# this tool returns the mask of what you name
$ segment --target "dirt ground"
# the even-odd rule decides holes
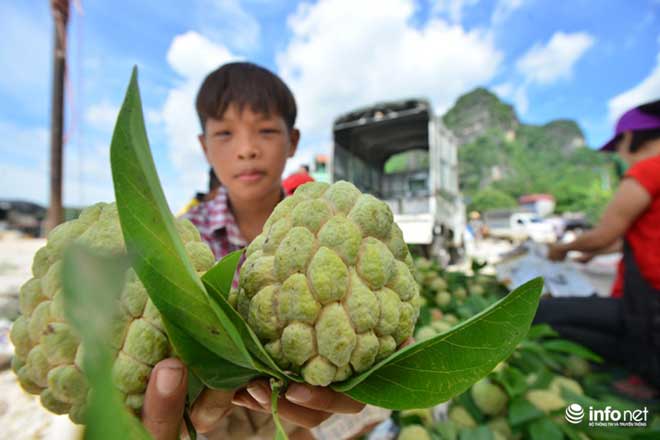
[[[8,336],[9,322],[6,315],[0,318],[0,438],[19,440],[67,440],[80,438],[80,430],[68,420],[68,416],[55,416],[41,407],[38,396],[34,396],[23,391],[17,383],[15,376],[8,366],[12,351]],[[19,287],[31,277],[31,262],[35,252],[46,243],[44,239],[25,239],[13,234],[0,235],[0,309],[3,314],[10,315],[17,311]]]

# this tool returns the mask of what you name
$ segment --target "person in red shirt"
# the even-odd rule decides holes
[[[292,195],[298,187],[305,183],[315,181],[309,174],[309,167],[306,165],[301,165],[298,171],[292,174],[282,181],[282,185],[285,190],[287,195]]]
[[[597,226],[568,243],[551,245],[547,256],[555,261],[563,260],[569,251],[579,251],[589,256],[620,251],[624,254],[614,295],[609,298],[594,297],[582,298],[554,298],[541,301],[534,322],[549,324],[563,337],[583,344],[610,362],[626,366],[655,386],[660,386],[660,100],[630,109],[618,121],[614,138],[600,149],[604,151],[616,151],[629,167]]]

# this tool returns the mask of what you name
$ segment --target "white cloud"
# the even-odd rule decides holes
[[[550,84],[560,79],[569,78],[576,63],[595,42],[594,37],[584,32],[580,32],[569,34],[557,31],[546,44],[536,44],[530,49],[517,61],[516,66],[519,72],[525,76],[527,83]]]
[[[514,86],[511,82],[508,82],[499,84],[493,86],[492,89],[496,95],[500,98],[508,98],[512,96],[514,91]]]
[[[167,137],[170,162],[179,175],[180,182],[172,183],[168,186],[187,188],[190,193],[197,189],[206,188],[208,179],[207,175],[208,167],[197,140],[200,129],[194,103],[197,91],[204,77],[222,64],[240,59],[226,48],[213,43],[198,33],[193,31],[174,37],[167,54],[167,62],[182,78],[181,82],[174,88],[169,91],[164,105],[160,113]],[[171,206],[175,211],[185,202],[182,191],[177,191],[178,196],[170,196]],[[166,194],[175,194],[166,189]]]
[[[299,124],[303,132],[303,142],[311,137],[314,143],[328,142],[332,122],[335,117],[358,106],[371,104],[376,101],[422,96],[430,98],[437,112],[445,111],[460,94],[473,87],[489,82],[495,74],[502,58],[489,33],[478,30],[468,32],[458,25],[451,25],[440,19],[432,19],[419,28],[411,27],[410,22],[414,9],[412,2],[401,0],[385,0],[378,2],[376,8],[372,2],[356,2],[348,0],[326,0],[313,5],[303,4],[288,20],[293,36],[286,49],[276,57],[279,71],[296,96],[299,107]]]
[[[187,80],[200,80],[207,74],[221,64],[237,58],[225,47],[214,43],[204,36],[194,31],[190,31],[174,37],[166,56],[168,64],[174,69],[174,71]]]
[[[86,110],[84,117],[86,122],[92,127],[105,132],[110,132],[114,127],[119,110],[119,107],[104,100],[103,102],[89,106]]]
[[[223,42],[232,49],[244,51],[253,49],[258,46],[261,34],[260,24],[255,17],[244,9],[239,0],[202,0],[195,3],[199,31],[214,41]]]
[[[630,89],[614,97],[608,101],[609,117],[610,121],[613,122],[626,111],[633,107],[656,99],[660,99],[660,52],[657,58],[656,65],[646,78],[644,78],[641,82]]]
[[[452,23],[460,23],[462,19],[463,10],[469,7],[477,4],[480,0],[436,0],[436,1],[432,8],[432,13],[448,17]]]
[[[516,109],[519,114],[525,114],[529,107],[529,102],[527,94],[527,84],[521,84],[513,90],[512,96]]]
[[[491,19],[492,24],[500,24],[505,20],[514,12],[522,6],[526,0],[498,0],[495,6]]]

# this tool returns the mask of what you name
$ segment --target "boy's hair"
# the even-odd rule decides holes
[[[253,112],[269,115],[276,114],[283,118],[289,130],[293,129],[297,114],[297,107],[293,94],[285,83],[275,74],[264,68],[249,62],[226,63],[206,76],[198,92],[196,99],[196,108],[202,129],[204,132],[206,120],[210,118],[221,118],[231,103],[236,105],[239,111],[243,110],[247,104]]]

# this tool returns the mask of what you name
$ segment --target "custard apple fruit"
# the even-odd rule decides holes
[[[413,262],[407,246],[387,204],[370,195],[363,194],[351,183],[341,181],[331,184],[313,182],[300,186],[294,194],[278,204],[265,224],[263,231],[248,247],[244,264],[240,272],[239,289],[236,301],[238,311],[254,331],[274,360],[281,368],[301,374],[306,383],[323,386],[346,379],[369,368],[392,353],[412,334],[419,312],[419,289],[411,273]]]
[[[480,409],[482,413],[493,416],[502,412],[506,407],[509,399],[507,394],[498,386],[487,379],[482,379],[471,387],[471,394],[476,406]]]
[[[425,428],[419,425],[408,425],[403,428],[398,435],[397,440],[431,440],[431,436]]]
[[[453,422],[460,428],[473,428],[477,426],[476,422],[470,413],[462,406],[456,405],[451,408],[448,414],[448,418]]]
[[[548,413],[566,408],[567,404],[557,391],[546,389],[534,389],[527,392],[525,396],[527,400],[540,410],[547,414]]]
[[[57,414],[67,413],[74,422],[81,423],[89,392],[87,380],[82,368],[82,350],[79,336],[65,319],[61,279],[62,255],[67,246],[74,242],[83,244],[95,251],[108,255],[118,255],[126,253],[116,204],[98,203],[83,210],[79,218],[59,225],[48,234],[46,246],[37,251],[33,261],[31,279],[20,288],[20,305],[21,315],[13,324],[10,335],[15,351],[12,367],[24,389],[33,394],[38,394],[44,407]],[[170,354],[171,348],[159,314],[133,269],[128,269],[125,275],[126,282],[122,291],[110,345],[114,352],[113,378],[128,407],[138,413],[142,406],[147,382],[152,369],[156,363]],[[214,263],[215,259],[209,248],[203,243],[196,228],[187,220],[178,220],[176,226],[197,273],[205,273]]]

